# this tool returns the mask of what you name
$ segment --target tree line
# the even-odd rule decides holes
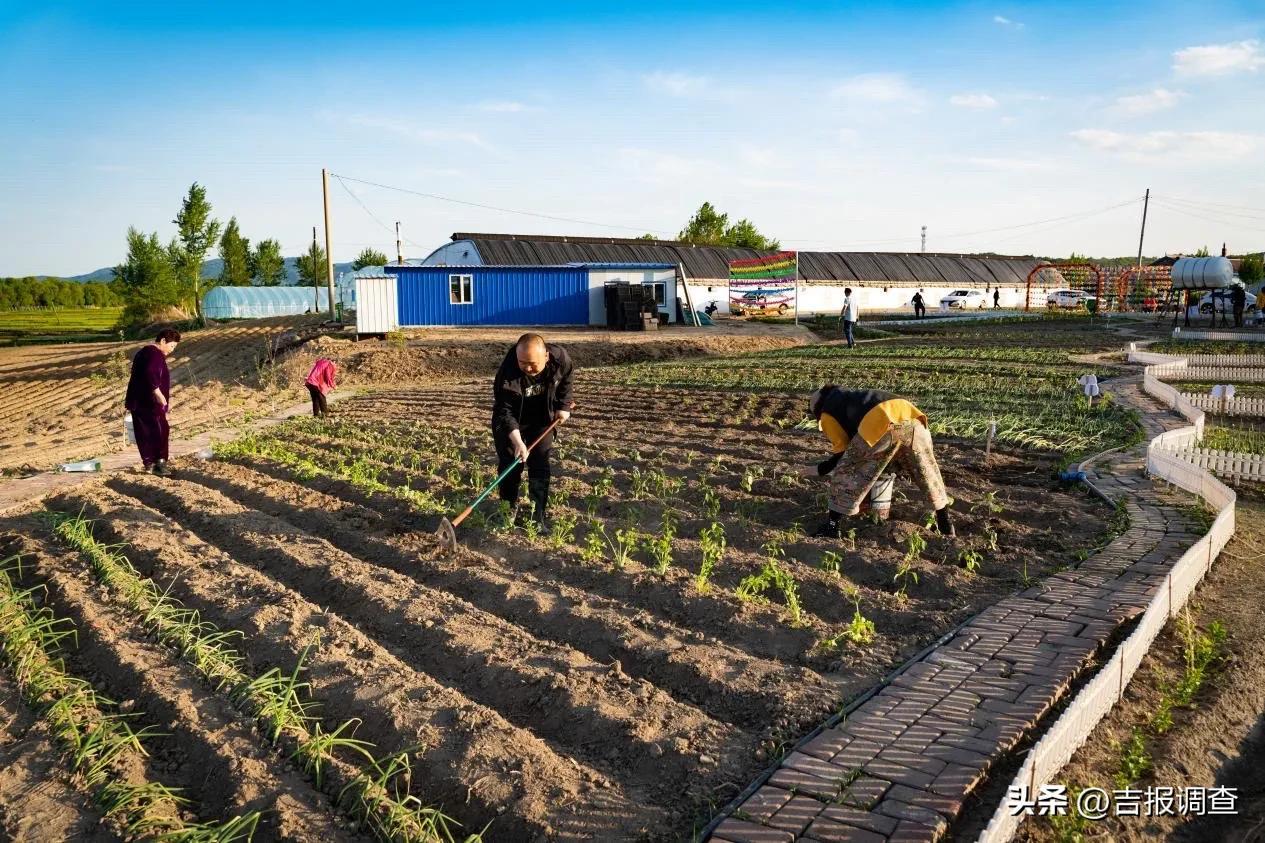
[[[281,286],[287,281],[286,263],[278,240],[261,239],[252,246],[250,239],[244,236],[234,215],[225,226],[215,217],[204,187],[195,182],[188,190],[173,221],[177,229],[176,237],[164,245],[156,232],[147,234],[131,226],[127,231],[127,259],[114,268],[111,286],[125,304],[124,321],[133,324],[147,321],[152,315],[172,307],[200,316],[202,295],[214,286]],[[299,286],[325,285],[327,268],[325,249],[315,242],[296,262]],[[203,262],[213,247],[217,247],[222,266],[219,277],[207,278],[202,275]],[[386,263],[386,257],[380,252],[365,248],[353,264],[355,268]]]
[[[105,307],[120,306],[123,302],[121,296],[108,284],[99,282],[81,283],[64,279],[27,276],[23,277],[0,277],[0,310],[39,307],[81,307],[86,306]]]

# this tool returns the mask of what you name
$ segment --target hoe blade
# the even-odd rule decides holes
[[[435,536],[442,552],[449,553],[456,551],[457,543],[454,527],[447,517],[444,517],[435,533]]]

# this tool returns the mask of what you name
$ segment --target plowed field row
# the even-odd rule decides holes
[[[1052,457],[995,455],[987,466],[972,443],[941,441],[937,447],[958,512],[959,538],[951,541],[925,532],[925,502],[900,496],[888,523],[859,522],[844,544],[805,537],[823,508],[820,484],[795,476],[794,468],[821,457],[820,433],[792,428],[803,415],[799,396],[593,386],[561,436],[555,458],[554,533],[538,535],[511,526],[494,499],[458,530],[463,547],[444,556],[431,535],[442,513],[456,513],[494,473],[484,384],[387,392],[345,403],[329,421],[299,420],[220,449],[213,461],[179,465],[173,479],[126,473],[85,484],[46,503],[53,512],[92,519],[96,541],[119,546],[137,571],[232,639],[250,676],[301,669],[313,734],[329,733],[346,724],[382,758],[403,752],[412,767],[398,795],[441,810],[467,833],[484,831],[487,840],[674,840],[690,836],[784,746],[946,629],[1026,581],[1054,570],[1090,541],[1104,514],[1090,499],[1051,487]],[[43,521],[14,519],[31,579],[49,585],[51,606],[75,622],[82,640],[67,664],[160,727],[148,773],[195,800],[198,822],[248,812],[274,793],[279,807],[260,823],[268,839],[349,840],[364,831],[329,779],[321,783],[291,762],[287,745],[272,745],[224,690],[210,685],[89,576],[81,553],[57,540]],[[844,633],[859,615],[875,625],[874,638],[850,640]],[[72,804],[62,823],[90,823],[91,803]],[[355,752],[335,748],[334,766],[360,763]],[[962,568],[963,549],[978,552],[977,571]],[[659,564],[652,548],[666,537],[667,563]],[[714,530],[725,537],[717,557]]]

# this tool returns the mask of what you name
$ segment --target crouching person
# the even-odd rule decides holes
[[[953,536],[954,530],[948,509],[950,502],[935,456],[926,416],[909,401],[885,392],[870,390],[848,390],[829,384],[812,393],[809,408],[832,445],[832,456],[815,466],[805,466],[804,475],[829,477],[829,508],[826,520],[813,535],[817,537],[840,537],[842,517],[858,515],[874,484],[893,462],[915,481],[931,503],[938,531]]]

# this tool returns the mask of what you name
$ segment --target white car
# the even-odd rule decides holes
[[[1059,308],[1076,309],[1082,307],[1087,307],[1090,301],[1096,301],[1096,297],[1083,291],[1071,289],[1056,289],[1049,293],[1047,299],[1047,306],[1051,308]]]
[[[956,290],[940,299],[940,307],[945,308],[960,308],[964,309],[974,307],[981,309],[985,308],[987,304],[987,297],[983,291],[977,290]]]

